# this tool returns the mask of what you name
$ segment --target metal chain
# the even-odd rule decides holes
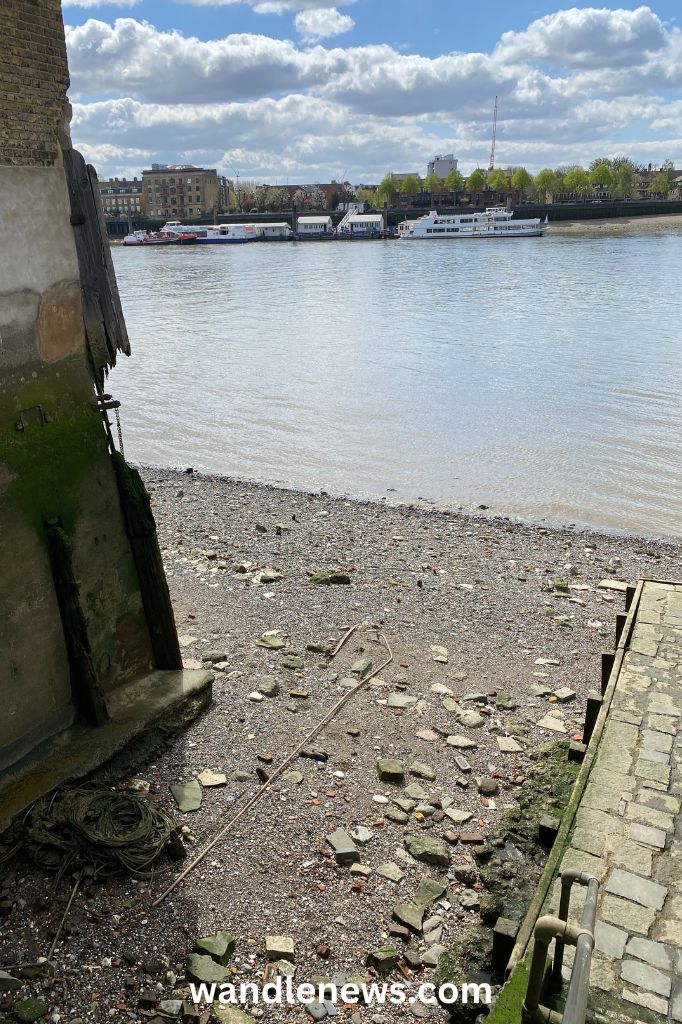
[[[118,406],[115,410],[116,423],[119,443],[119,448],[121,455],[125,458],[123,439],[120,417]]]

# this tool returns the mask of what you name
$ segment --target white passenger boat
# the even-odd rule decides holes
[[[493,207],[480,212],[468,211],[457,214],[438,214],[436,210],[414,220],[405,220],[397,226],[400,239],[486,238],[501,237],[507,238],[516,237],[540,236],[544,234],[548,225],[547,218],[544,222],[539,218],[514,220],[512,212],[503,207]]]
[[[239,244],[255,241],[259,238],[254,224],[189,225],[183,225],[178,221],[169,221],[164,226],[163,231],[174,232],[182,231],[195,233],[198,244]]]

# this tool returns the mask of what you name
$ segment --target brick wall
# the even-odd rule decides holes
[[[69,79],[60,0],[0,0],[0,164],[47,166],[54,164],[58,156],[57,130],[64,118],[64,108]]]

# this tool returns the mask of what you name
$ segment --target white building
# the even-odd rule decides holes
[[[351,212],[344,219],[338,227],[339,234],[357,236],[371,236],[382,234],[384,229],[383,215],[380,213],[373,213],[367,214],[356,212]]]
[[[445,156],[437,155],[428,163],[427,176],[434,173],[443,180],[447,178],[451,172],[457,170],[458,164],[458,160],[454,158],[453,154],[446,154]]]
[[[303,238],[318,237],[322,237],[333,234],[333,224],[331,216],[327,215],[320,215],[316,216],[299,216],[297,223],[297,229],[299,236]]]
[[[291,227],[287,222],[269,222],[255,225],[259,237],[263,240],[285,240],[290,238],[293,233]]]

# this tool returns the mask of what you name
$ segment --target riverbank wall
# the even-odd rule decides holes
[[[682,214],[682,200],[663,200],[659,201],[599,201],[580,203],[550,204],[521,204],[511,207],[516,217],[548,217],[550,223],[576,221],[592,221],[598,219],[634,218]],[[166,222],[162,219],[134,217],[129,224],[128,219],[107,219],[107,232],[111,238],[121,238],[131,230],[143,229],[158,230]],[[230,214],[219,214],[217,223],[250,223],[257,224],[283,220],[292,226],[294,214],[290,210],[281,212]],[[411,210],[393,209],[387,210],[387,224],[389,229],[394,228],[405,219],[414,219],[428,212],[423,207]],[[473,207],[459,205],[455,207],[437,207],[442,214],[464,213],[468,210],[482,210],[485,206]],[[346,211],[328,211],[335,228],[341,220]],[[193,218],[192,224],[213,224],[216,220],[211,216]]]

